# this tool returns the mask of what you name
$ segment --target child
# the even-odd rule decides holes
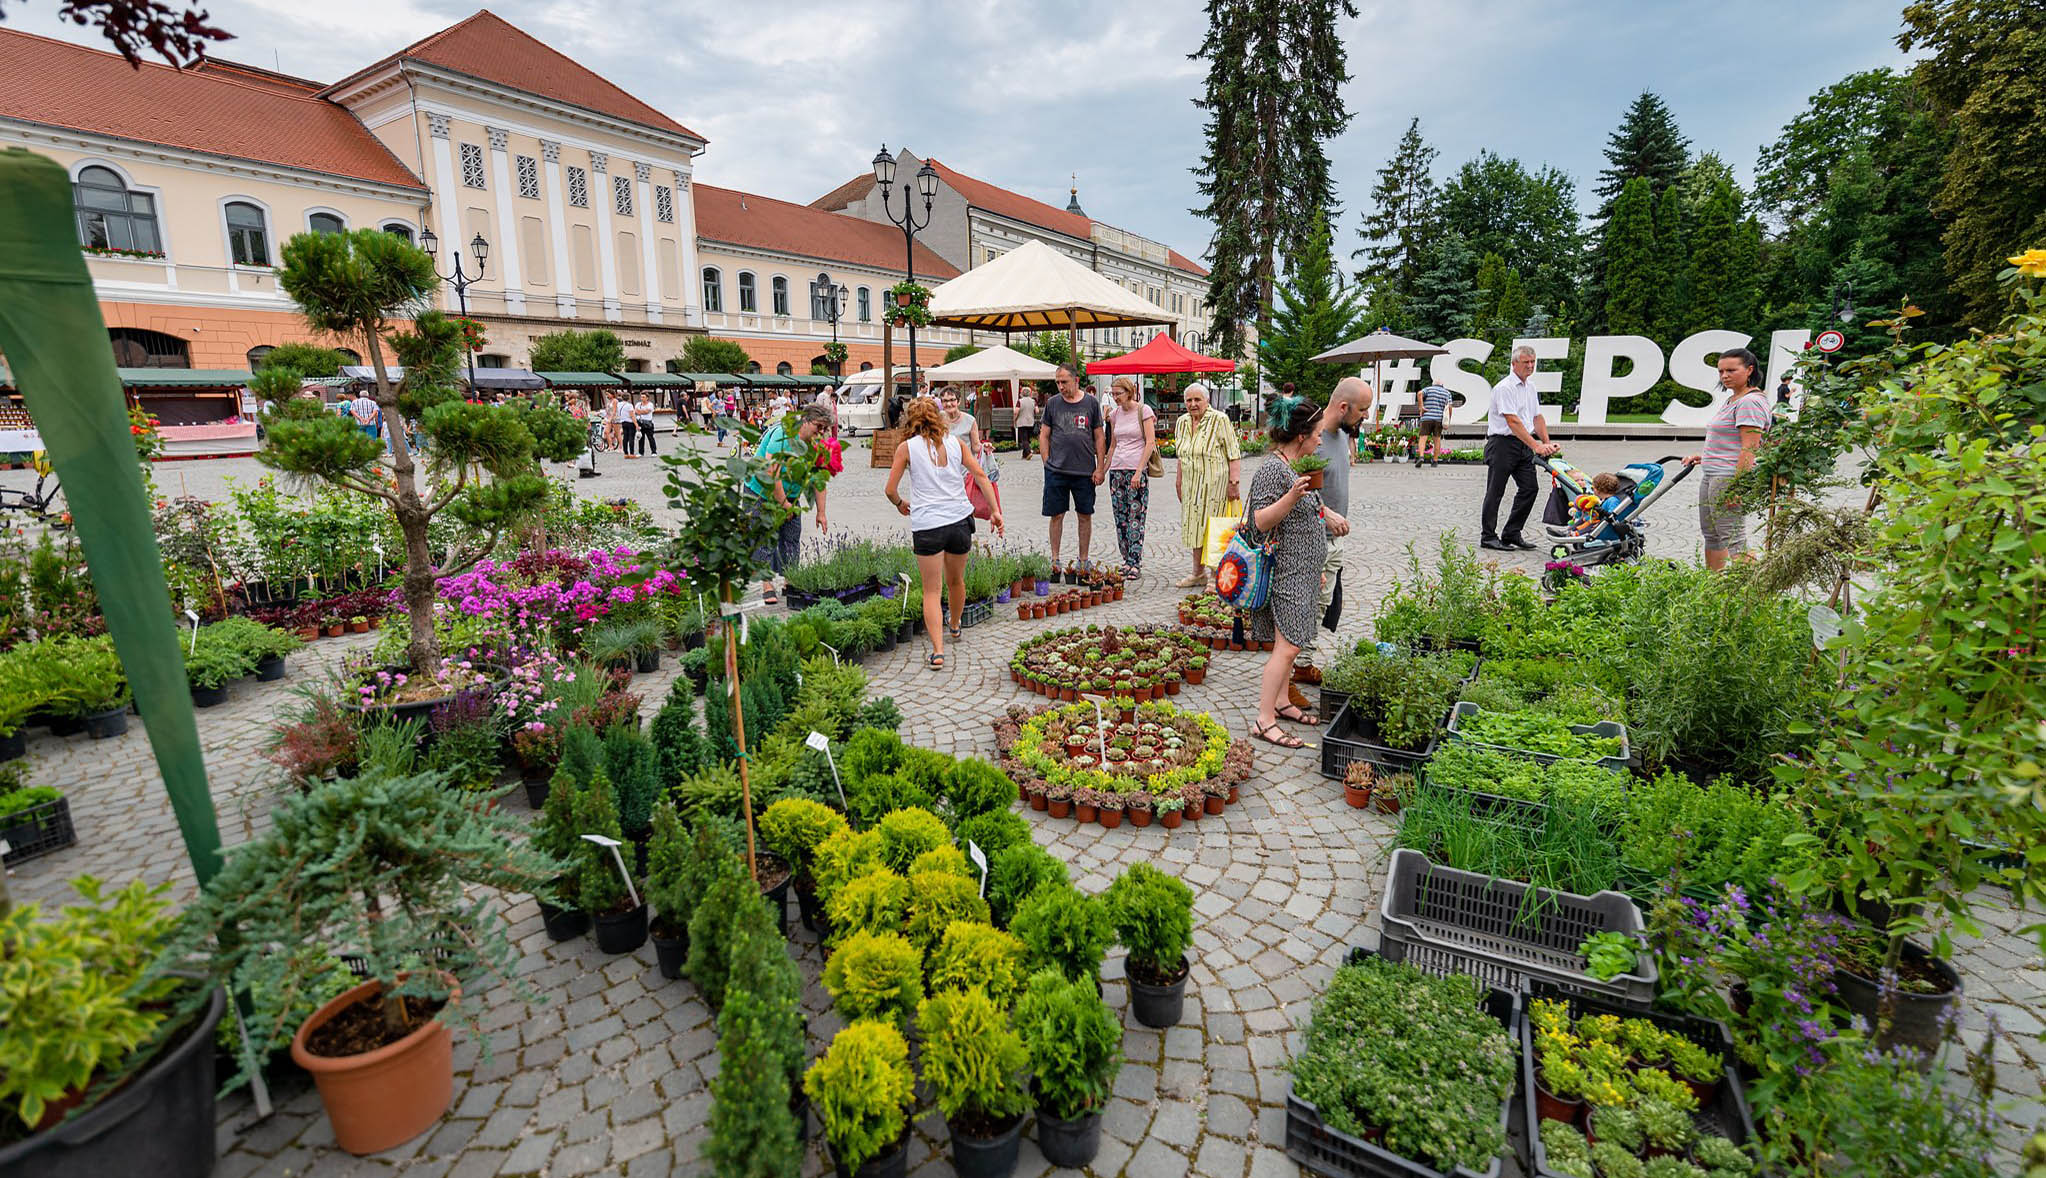
[[[1609,472],[1601,472],[1593,475],[1590,483],[1591,494],[1579,496],[1573,504],[1580,518],[1573,528],[1573,534],[1581,534],[1594,530],[1609,516],[1616,513],[1623,504],[1623,483],[1617,475]]]

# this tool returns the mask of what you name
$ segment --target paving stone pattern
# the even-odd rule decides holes
[[[1178,829],[1085,826],[1032,813],[1033,837],[1070,863],[1081,888],[1099,892],[1125,864],[1145,860],[1175,871],[1196,890],[1196,947],[1185,1017],[1179,1027],[1152,1031],[1128,1017],[1120,952],[1106,962],[1107,998],[1125,1018],[1125,1064],[1108,1111],[1095,1176],[1273,1178],[1298,1172],[1283,1153],[1287,1061],[1313,1000],[1350,946],[1375,943],[1378,905],[1395,820],[1347,808],[1309,750],[1288,753],[1261,744],[1240,804]],[[299,1077],[274,1077],[277,1112],[260,1120],[244,1094],[222,1103],[218,1178],[332,1176],[655,1175],[706,1173],[701,1156],[718,1053],[711,1013],[688,982],[660,979],[650,945],[631,957],[605,958],[591,941],[550,943],[530,898],[506,898],[525,977],[547,1000],[528,1008],[499,987],[481,998],[487,1043],[458,1041],[454,1106],[435,1130],[390,1152],[358,1160],[336,1149],[315,1093]],[[29,746],[35,778],[70,795],[80,845],[18,867],[11,880],[17,900],[62,900],[66,879],[87,871],[113,882],[171,880],[178,897],[190,897],[193,879],[140,726],[110,742],[36,735]],[[967,631],[941,673],[924,669],[921,640],[868,661],[873,690],[901,704],[907,741],[959,756],[992,756],[990,721],[1012,702],[1041,703],[1009,682],[1005,665],[1017,642],[1058,623],[1020,621],[1000,607],[992,621]],[[1342,641],[1364,636],[1373,604],[1405,566],[1404,546],[1451,528],[1472,539],[1483,468],[1377,464],[1354,471]],[[1957,956],[1970,995],[1965,1025],[1976,1036],[1993,1011],[2006,1033],[1996,1050],[2010,1113],[2027,1133],[2040,1121],[2046,973],[2015,912],[1991,901],[1986,940],[1963,940]],[[236,684],[229,704],[198,714],[224,838],[232,846],[262,829],[278,776],[261,756],[268,729],[298,684],[326,672],[368,637],[323,640],[293,659],[290,681]],[[1169,480],[1153,482],[1146,578],[1120,603],[1085,612],[1077,622],[1170,622],[1188,564]],[[1185,688],[1175,703],[1209,713],[1239,735],[1252,720],[1261,654],[1216,654],[1205,685]],[[903,524],[880,496],[881,478],[857,448],[830,501],[833,528],[896,538]],[[1044,551],[1038,462],[1002,461],[1011,548]],[[635,498],[665,516],[658,463],[605,456],[605,477],[577,484],[583,494]],[[805,973],[814,1052],[841,1026],[819,984],[820,949],[792,918],[790,940]],[[226,477],[255,478],[254,463],[236,460],[159,467],[164,489],[218,497]],[[1694,496],[1683,492],[1657,514],[1652,551],[1695,560]],[[950,1172],[944,1123],[932,1110],[919,1120],[908,1164],[919,1177]],[[1570,447],[1573,462],[1596,471],[1644,456],[1640,447],[1598,442]],[[676,672],[672,661],[636,682],[651,715]],[[1019,1175],[1034,1178],[1050,1169],[1026,1133]],[[1104,499],[1093,554],[1113,558],[1113,527]],[[805,1175],[830,1172],[814,1124]],[[1538,552],[1507,561],[1538,571]],[[517,790],[505,805],[526,809]]]

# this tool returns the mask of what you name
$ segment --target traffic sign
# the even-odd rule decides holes
[[[1843,347],[1846,341],[1843,333],[1836,330],[1828,330],[1819,334],[1815,341],[1815,346],[1820,352],[1829,354],[1837,351]]]

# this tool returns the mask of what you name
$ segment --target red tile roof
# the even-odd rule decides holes
[[[691,187],[699,239],[706,241],[866,266],[891,271],[903,265],[902,234],[892,226],[811,207],[696,182]],[[919,242],[914,248],[918,278],[947,279],[959,274],[957,268]]]
[[[307,95],[315,95],[324,88],[325,83],[299,77],[260,67],[209,56],[191,67],[189,72],[218,76],[231,80]]]
[[[120,56],[41,36],[0,28],[0,117],[36,124],[419,190],[426,187],[348,111],[338,105],[273,83],[255,85],[212,71],[186,71],[147,62],[133,69]]]
[[[458,23],[413,44],[330,86],[323,93],[330,95],[401,60],[415,61],[606,115],[666,133],[697,139],[703,138],[572,59],[485,9]]]
[[[1168,249],[1170,264],[1174,267],[1201,276],[1207,276],[1210,272],[1207,268],[1173,250]]]
[[[864,199],[873,189],[876,180],[870,173],[853,178],[827,194],[810,203],[809,207],[836,212],[856,201]]]

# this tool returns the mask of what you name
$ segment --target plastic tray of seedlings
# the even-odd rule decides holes
[[[0,818],[0,839],[8,848],[0,858],[9,866],[73,845],[77,840],[68,798],[60,796],[52,800],[27,807],[13,814]]]
[[[1379,735],[1376,725],[1346,702],[1329,721],[1323,735],[1320,768],[1323,777],[1342,781],[1350,764],[1359,760],[1367,761],[1378,768],[1394,772],[1413,772],[1426,763],[1438,743],[1432,739],[1422,751],[1410,752],[1379,744]]]
[[[1513,1115],[1518,1093],[1502,1102],[1501,1127],[1508,1135],[1508,1150],[1481,1172],[1458,1166],[1446,1172],[1394,1153],[1374,1142],[1343,1133],[1325,1124],[1316,1106],[1294,1094],[1289,1088],[1286,1104],[1285,1153],[1305,1171],[1334,1178],[1513,1178],[1522,1172],[1514,1151],[1512,1132],[1517,1120]],[[1485,1010],[1524,1045],[1526,1039],[1520,994],[1494,986],[1485,996]],[[1348,951],[1346,965],[1372,955],[1371,949],[1360,947]]]
[[[1654,1000],[1657,972],[1652,958],[1640,957],[1634,971],[1603,981],[1592,976],[1580,948],[1591,935],[1602,932],[1643,933],[1645,926],[1640,909],[1624,894],[1608,890],[1586,897],[1435,864],[1418,850],[1395,850],[1382,900],[1382,951],[1389,960],[1406,961],[1432,973],[1467,973],[1494,987],[1525,993],[1533,983],[1548,983],[1636,1008],[1646,1008]]]
[[[1740,1076],[1731,1037],[1726,1026],[1718,1021],[1663,1012],[1634,1009],[1538,982],[1529,989],[1527,999],[1565,1002],[1573,1020],[1590,1015],[1606,1014],[1625,1019],[1645,1019],[1662,1030],[1679,1034],[1719,1057],[1722,1074],[1714,1081],[1702,1082],[1680,1077],[1701,1099],[1693,1118],[1698,1137],[1719,1136],[1743,1148],[1756,1139],[1757,1131]],[[1550,1168],[1549,1152],[1542,1141],[1536,1096],[1537,1065],[1531,1021],[1524,1013],[1520,1028],[1522,1082],[1516,1098],[1524,1115],[1521,1124],[1531,1154],[1533,1178],[1571,1178],[1567,1173]],[[1587,1127],[1582,1109],[1578,1120],[1571,1124],[1581,1132]]]
[[[1474,747],[1546,764],[1570,758],[1472,740],[1461,734],[1459,724],[1483,711],[1476,703],[1459,700],[1452,709],[1447,727],[1449,738]],[[1603,768],[1616,772],[1626,772],[1633,763],[1632,751],[1625,725],[1615,721],[1602,721],[1593,725],[1570,725],[1570,732],[1580,736],[1616,738],[1621,742],[1618,755],[1598,758],[1582,758]]]

